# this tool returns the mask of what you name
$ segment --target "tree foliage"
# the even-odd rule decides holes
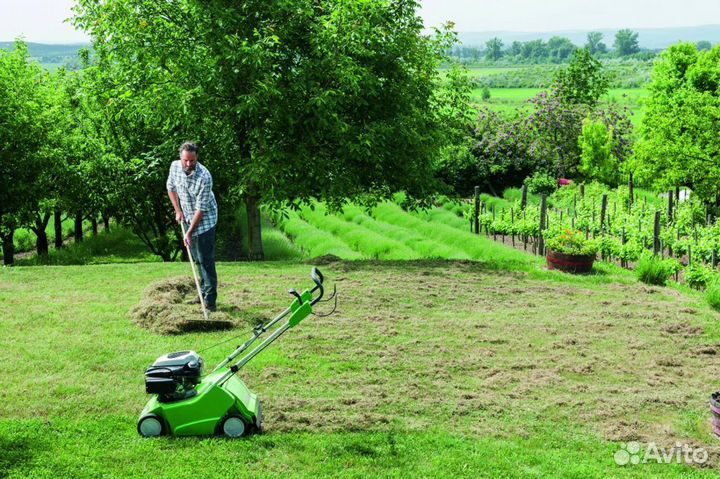
[[[361,197],[373,202],[400,188],[417,197],[425,197],[434,189],[432,175],[434,161],[446,137],[438,103],[433,100],[441,82],[437,67],[455,38],[446,31],[433,38],[422,36],[423,23],[416,14],[416,1],[349,2],[298,0],[283,2],[248,1],[244,2],[184,0],[175,1],[80,0],[76,22],[92,35],[97,53],[107,65],[112,65],[125,88],[114,95],[124,106],[118,114],[135,121],[131,128],[143,131],[141,119],[149,117],[154,128],[122,153],[124,158],[145,161],[149,153],[165,169],[172,158],[164,148],[170,138],[193,137],[205,146],[203,155],[215,177],[219,199],[233,205],[242,198],[248,206],[251,257],[262,258],[258,204],[322,199],[337,207],[349,198]]]
[[[591,54],[602,53],[607,53],[607,48],[606,44],[602,42],[604,35],[600,32],[595,31],[587,33],[587,41],[584,47],[589,50]]]
[[[485,42],[485,58],[493,61],[497,60],[501,58],[503,53],[503,41],[499,38],[495,37]]]
[[[720,86],[720,45],[709,51],[698,52],[694,44],[682,43],[672,46],[662,54],[653,71],[650,93],[642,126],[643,140],[639,145],[634,166],[637,177],[663,189],[686,185],[707,202],[718,201],[717,185],[720,180]]]
[[[18,40],[13,51],[0,51],[0,161],[3,171],[0,177],[0,233],[3,239],[4,262],[9,263],[13,262],[13,246],[12,241],[15,230],[21,223],[25,223],[29,216],[46,197],[46,189],[52,164],[52,156],[47,147],[48,132],[50,127],[48,88],[48,76],[37,63],[30,61],[26,44]]]
[[[554,85],[559,96],[568,103],[577,104],[584,104],[592,107],[596,105],[601,97],[608,92],[609,78],[603,71],[602,64],[592,56],[589,49],[576,50],[568,67],[561,70],[555,76]]]
[[[638,39],[638,33],[628,29],[622,29],[618,31],[617,30],[614,41],[613,46],[618,56],[626,56],[634,54],[640,51]]]
[[[587,179],[597,181],[613,187],[617,187],[619,176],[617,160],[614,153],[616,140],[614,136],[612,128],[601,121],[596,121],[591,118],[586,118],[583,123],[581,135],[578,140],[581,151],[581,160],[578,170]]]

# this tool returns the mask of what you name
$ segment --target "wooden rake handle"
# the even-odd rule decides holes
[[[183,243],[185,246],[190,261],[195,282],[200,301],[202,308],[203,316],[207,321],[208,317],[208,313],[205,304],[201,289],[200,284],[191,251],[190,246],[185,242],[186,230],[185,232],[184,222],[180,221],[183,237]]]

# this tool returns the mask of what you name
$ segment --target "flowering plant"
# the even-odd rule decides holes
[[[597,242],[593,239],[586,239],[583,233],[580,231],[565,228],[549,229],[543,232],[547,249],[559,253],[575,255],[589,255],[594,256],[598,250]]]

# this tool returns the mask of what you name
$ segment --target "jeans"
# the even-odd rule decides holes
[[[212,308],[216,308],[217,292],[217,275],[215,265],[215,236],[216,228],[214,225],[212,228],[203,233],[193,237],[191,244],[191,248],[194,261],[199,267],[201,278],[201,290],[207,307]]]

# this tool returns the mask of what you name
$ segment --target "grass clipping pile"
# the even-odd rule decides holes
[[[190,304],[197,296],[197,291],[192,278],[182,277],[174,277],[151,284],[147,287],[139,304],[130,310],[130,315],[133,322],[143,328],[159,334],[168,335],[174,335],[189,332],[231,329],[237,325],[226,312],[209,312],[208,320],[204,319],[200,304]]]

